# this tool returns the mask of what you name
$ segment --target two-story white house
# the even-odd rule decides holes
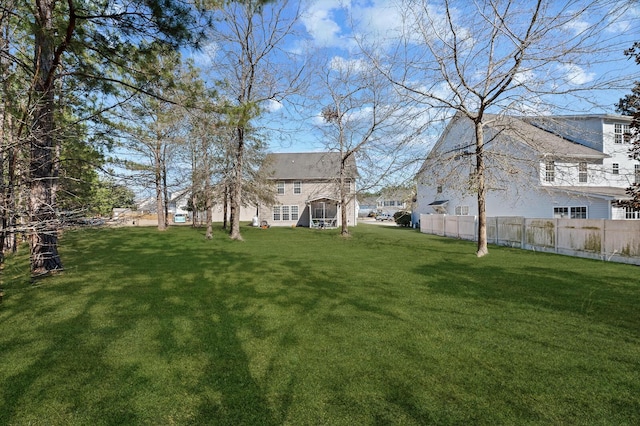
[[[342,225],[341,213],[340,175],[341,155],[337,152],[316,152],[312,153],[276,153],[267,155],[264,166],[269,168],[267,175],[275,187],[277,202],[273,205],[259,205],[259,222],[265,221],[271,226],[337,227]],[[345,187],[348,227],[357,225],[356,179],[358,175],[355,159],[351,156],[348,160],[345,169]]]
[[[384,189],[376,199],[376,208],[377,212],[389,214],[393,216],[397,211],[411,211],[413,194],[411,190],[405,189]]]
[[[522,117],[486,115],[484,128],[487,199],[487,216],[520,216],[532,218],[551,218],[556,217],[614,219],[640,219],[640,212],[618,206],[617,202],[628,198],[625,189],[635,182],[640,182],[640,163],[627,157],[631,142],[629,132],[630,117],[610,115],[557,116],[549,117]],[[475,188],[475,136],[473,123],[462,114],[454,116],[435,145],[418,173],[416,217],[421,214],[477,215],[477,198]]]

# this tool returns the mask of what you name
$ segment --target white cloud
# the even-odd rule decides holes
[[[214,42],[212,42],[202,46],[199,50],[191,50],[189,53],[189,57],[193,60],[195,65],[202,68],[205,68],[214,61],[219,51],[219,46]]]
[[[264,107],[267,112],[275,112],[283,108],[283,104],[281,102],[274,100],[267,100],[265,103]]]
[[[514,85],[521,85],[525,86],[530,84],[536,80],[536,76],[533,70],[521,70],[515,73],[513,77],[513,81]]]
[[[631,32],[637,29],[638,21],[640,18],[640,5],[630,2],[624,1],[612,6],[607,16],[607,22],[610,24],[606,27],[608,32],[616,34]]]
[[[378,39],[385,39],[399,35],[403,20],[402,15],[398,7],[391,2],[384,0],[375,0],[362,5],[355,3],[351,9],[352,15],[352,19],[355,24],[357,32],[366,36]]]
[[[564,75],[566,81],[571,84],[578,85],[582,85],[590,82],[594,80],[596,74],[592,72],[587,72],[581,67],[577,65],[573,64],[567,64],[560,66],[560,70]]]
[[[313,39],[316,44],[323,47],[336,47],[342,45],[342,29],[336,18],[336,13],[342,9],[341,1],[337,0],[321,0],[313,3],[301,18],[301,20],[307,32]]]
[[[576,34],[580,34],[584,32],[589,29],[592,25],[589,22],[582,20],[575,19],[568,22],[563,26],[563,30],[567,30]]]
[[[329,66],[331,70],[341,71],[345,72],[349,70],[353,71],[358,72],[364,71],[370,68],[369,64],[363,60],[359,59],[348,59],[338,56],[334,56],[331,60]]]
[[[312,3],[302,17],[301,20],[307,32],[312,38],[315,44],[321,47],[335,47],[349,49],[355,46],[354,36],[364,37],[369,41],[380,41],[398,35],[402,24],[402,17],[400,11],[394,3],[386,0],[374,0],[365,2],[354,0],[320,0]]]

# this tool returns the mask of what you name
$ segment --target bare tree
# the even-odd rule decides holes
[[[140,187],[153,187],[157,216],[157,226],[160,231],[166,230],[168,223],[169,190],[175,186],[174,182],[170,181],[171,171],[177,151],[184,138],[183,107],[141,94],[131,99],[127,106],[122,109],[120,132],[122,136],[118,145],[126,152],[126,158],[120,162],[128,171],[129,179],[135,180]]]
[[[410,146],[411,141],[419,135],[419,129],[415,128],[420,121],[415,116],[405,99],[398,97],[394,88],[378,73],[363,61],[353,57],[349,59],[334,57],[322,70],[320,84],[316,86],[321,97],[319,102],[326,102],[321,114],[324,125],[319,127],[322,131],[323,141],[330,151],[339,152],[341,158],[338,182],[341,210],[341,235],[348,236],[347,206],[356,196],[355,182],[351,179],[355,172],[349,168],[358,161],[359,169],[366,173],[359,178],[371,185],[379,183],[381,178],[387,176],[399,168],[407,167],[406,158],[402,155]]]
[[[286,1],[264,4],[260,1],[252,0],[229,5],[220,12],[224,24],[217,27],[212,37],[216,44],[217,53],[212,66],[216,75],[224,84],[220,90],[227,100],[226,112],[230,126],[234,129],[234,137],[232,141],[232,177],[229,183],[230,213],[231,218],[230,239],[242,240],[240,230],[240,209],[243,203],[243,187],[245,183],[246,151],[259,140],[257,120],[266,110],[269,102],[279,102],[287,96],[298,89],[300,74],[295,65],[300,60],[292,50],[285,50],[285,44],[294,34],[294,25],[298,17],[298,3]]]
[[[190,193],[190,202],[194,219],[194,226],[197,226],[198,216],[202,210],[205,214],[206,238],[211,239],[213,235],[212,221],[215,196],[214,187],[216,178],[223,179],[225,174],[224,163],[224,153],[228,139],[229,130],[224,123],[222,115],[215,111],[215,102],[212,102],[211,93],[207,99],[207,91],[202,90],[203,99],[200,99],[198,108],[193,108],[188,111],[188,133],[184,147],[188,150],[188,155],[190,159],[190,167],[189,172],[191,184],[189,189]]]
[[[440,8],[425,0],[400,2],[399,6],[403,13],[404,31],[390,61],[393,66],[379,66],[385,75],[410,98],[423,107],[457,112],[474,123],[473,146],[470,150],[475,162],[471,182],[478,202],[478,257],[487,255],[486,221],[487,169],[485,128],[491,112],[516,114],[545,112],[550,109],[570,108],[571,102],[588,101],[594,90],[620,87],[621,80],[614,81],[605,76],[598,79],[583,78],[593,61],[593,54],[605,56],[617,49],[620,40],[606,30],[624,15],[624,4],[619,2],[566,0],[562,2],[543,0],[525,3],[509,0],[490,0],[478,2],[457,2],[446,0]]]

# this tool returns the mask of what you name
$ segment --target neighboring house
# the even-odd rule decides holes
[[[411,203],[413,196],[412,192],[408,190],[400,190],[397,189],[393,190],[383,190],[380,196],[376,197],[376,208],[377,212],[390,214],[392,216],[399,211],[411,211],[412,208]]]
[[[627,154],[631,145],[629,131],[630,117],[614,115],[557,116],[549,117],[519,117],[487,115],[484,129],[487,197],[486,216],[521,216],[531,218],[640,219],[640,211],[618,206],[617,201],[628,199],[625,189],[635,182],[640,183],[640,162],[630,159]],[[475,190],[475,139],[473,122],[458,113],[450,122],[428,156],[417,176],[417,205],[413,221],[421,214],[477,215],[477,198]]]
[[[273,205],[259,205],[259,219],[261,223],[265,221],[272,226],[336,227],[341,226],[339,179],[341,159],[340,152],[316,152],[314,153],[294,153],[268,154],[263,167],[267,167],[269,179],[273,182],[277,202]],[[346,183],[348,192],[347,203],[347,225],[352,226],[357,225],[357,201],[355,197],[357,172],[355,160],[351,156],[346,168]]]
[[[358,216],[362,218],[363,217],[368,217],[368,216],[376,213],[377,209],[377,197],[371,196],[367,196],[362,198],[358,198]]]
[[[197,223],[203,223],[206,219],[206,211],[191,212],[187,208],[191,194],[190,188],[169,193],[169,202],[168,206],[169,222],[172,222],[175,215],[186,215],[189,221],[194,219],[194,214],[196,214]],[[137,211],[154,215],[152,214],[157,214],[156,201],[154,197],[150,197],[140,201],[137,204]],[[240,221],[245,222],[251,222],[253,217],[257,215],[257,206],[251,205],[241,207],[240,212]],[[222,201],[218,200],[214,200],[214,204],[212,210],[212,222],[223,222],[224,218],[224,207]]]
[[[189,203],[189,199],[191,196],[191,191],[188,189],[178,192],[171,196],[169,206],[170,216],[177,214],[186,214],[189,220],[193,220],[195,214],[196,223],[204,223],[206,220],[206,211],[199,211],[195,212],[186,210]],[[222,200],[214,198],[214,202],[212,208],[212,222],[224,222],[224,205]],[[257,209],[255,205],[250,204],[246,206],[241,206],[240,213],[240,222],[250,222],[256,214]]]

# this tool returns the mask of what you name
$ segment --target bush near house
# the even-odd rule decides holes
[[[406,227],[410,227],[411,225],[411,213],[406,211],[399,211],[394,213],[393,217],[396,223],[400,226]]]

